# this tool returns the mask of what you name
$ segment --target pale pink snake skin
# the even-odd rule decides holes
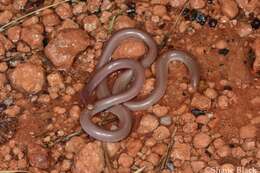
[[[97,65],[97,69],[95,73],[82,91],[81,96],[82,100],[86,103],[96,88],[96,93],[99,100],[93,103],[93,109],[90,110],[86,109],[81,113],[80,123],[85,132],[94,138],[102,141],[115,142],[123,139],[129,135],[132,125],[131,111],[144,110],[150,107],[160,100],[165,93],[167,87],[168,67],[169,62],[174,61],[179,61],[185,64],[190,72],[191,80],[191,86],[195,89],[197,88],[199,81],[199,67],[195,60],[189,55],[181,51],[169,51],[165,53],[159,58],[156,60],[158,53],[157,45],[151,36],[145,32],[134,28],[126,28],[118,31],[114,33],[107,43]],[[148,47],[148,53],[141,60],[141,62],[131,59],[120,59],[111,61],[111,56],[120,43],[127,38],[134,38],[142,40]],[[142,88],[145,80],[144,69],[149,67],[155,60],[155,75],[156,81],[154,89],[149,96],[142,100],[133,101],[132,99],[136,97]],[[110,112],[116,115],[119,120],[119,125],[117,130],[107,130],[94,124],[91,119],[94,115],[103,111]],[[121,75],[120,73],[115,82],[111,93],[108,88],[106,79],[109,75],[119,70],[125,70]]]

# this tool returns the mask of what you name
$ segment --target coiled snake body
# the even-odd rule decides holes
[[[148,108],[160,100],[160,99],[164,94],[167,88],[168,68],[167,68],[170,61],[179,61],[185,64],[189,70],[191,78],[191,85],[195,90],[199,82],[199,67],[195,60],[185,53],[181,51],[169,51],[163,54],[155,63],[156,81],[154,89],[149,96],[142,100],[133,101],[132,99],[136,97],[142,88],[145,80],[144,69],[150,66],[154,62],[158,55],[158,51],[156,43],[150,35],[140,30],[132,28],[127,28],[116,32],[108,41],[97,65],[97,70],[85,87],[83,89],[81,93],[81,97],[83,101],[87,100],[96,88],[96,92],[98,100],[93,105],[93,110],[86,109],[81,113],[80,122],[83,129],[91,136],[99,140],[111,142],[115,142],[123,139],[130,133],[132,125],[131,111],[144,110]],[[112,54],[121,42],[128,38],[136,38],[144,41],[148,48],[148,52],[140,62],[132,59],[128,59],[128,58],[111,61]],[[112,131],[103,129],[92,122],[91,119],[94,115],[103,111],[110,112],[118,117],[119,121],[118,129]],[[111,93],[109,90],[106,79],[109,75],[119,70],[126,70],[115,80]]]

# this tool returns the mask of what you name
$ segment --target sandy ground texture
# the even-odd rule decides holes
[[[0,34],[0,170],[21,170],[33,173],[99,173],[106,172],[131,173],[135,172],[152,173],[158,172],[167,173],[213,173],[227,171],[224,173],[257,173],[260,169],[260,34],[260,0],[140,0],[136,1],[124,0],[80,0],[67,2],[44,10],[6,28]],[[104,143],[95,140],[82,132],[79,123],[79,117],[83,107],[79,100],[78,94],[95,69],[104,44],[114,31],[129,27],[136,27],[148,32],[156,41],[161,53],[170,50],[182,50],[194,56],[201,68],[201,80],[197,92],[191,92],[188,71],[183,64],[174,62],[169,65],[170,72],[166,94],[157,104],[145,111],[133,112],[134,126],[130,136],[118,143]],[[0,0],[0,25],[2,26],[21,16],[47,5],[53,4],[59,1],[45,0]],[[130,39],[124,41],[115,51],[113,58],[129,58],[140,59],[147,51],[147,47],[141,40]],[[143,97],[153,91],[155,80],[153,67],[146,69],[146,81],[139,97]],[[103,124],[108,128],[115,128],[117,122],[112,115],[94,117],[96,122]]]

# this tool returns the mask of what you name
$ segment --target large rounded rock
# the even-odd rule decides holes
[[[140,123],[138,130],[139,133],[144,134],[149,133],[156,129],[158,127],[159,123],[158,119],[154,116],[150,114],[146,114],[148,115],[144,115],[141,120]]]
[[[141,41],[137,39],[131,38],[128,39],[123,41],[122,42],[118,47],[113,54],[113,58],[130,58],[137,59],[141,57],[145,54],[146,50],[146,46],[145,46],[144,42]]]
[[[44,40],[43,34],[43,30],[42,25],[35,24],[30,26],[24,27],[21,30],[21,40],[22,40],[26,43],[33,49],[41,48],[43,45],[43,38]]]
[[[243,139],[249,138],[253,138],[257,136],[257,128],[253,125],[247,125],[240,128],[240,137]]]
[[[205,7],[206,3],[204,0],[190,0],[190,4],[192,8],[196,9],[200,9]]]
[[[222,0],[220,1],[221,7],[221,9],[223,14],[231,19],[235,18],[238,14],[239,13],[239,9],[237,4],[236,1],[232,0]]]
[[[76,136],[72,138],[70,138],[72,139],[68,141],[65,146],[65,151],[73,153],[76,153],[80,151],[83,146],[84,148],[85,143],[83,138]]]
[[[176,159],[183,160],[190,160],[191,154],[191,146],[188,144],[176,143],[174,146],[173,150],[171,154],[171,157]]]
[[[210,99],[203,95],[199,94],[195,94],[192,99],[191,104],[192,107],[197,108],[202,110],[206,110],[210,109],[211,105],[212,104]]]
[[[125,16],[118,16],[115,22],[114,28],[116,29],[114,30],[119,30],[125,28],[130,28],[135,27],[136,24],[135,21],[130,18],[131,17]]]
[[[97,142],[92,142],[94,143],[89,143],[83,147],[79,153],[75,156],[74,163],[72,170],[72,173],[100,173],[103,171],[105,164],[103,155],[103,151],[101,147],[101,144]]]
[[[39,145],[33,143],[28,145],[28,157],[30,165],[37,168],[44,169],[48,169],[50,165],[50,160],[49,156],[48,151]]]
[[[24,91],[30,93],[36,93],[42,90],[42,88],[45,82],[45,77],[44,70],[41,66],[33,64],[28,62],[28,63],[21,64],[17,65],[15,69],[9,73],[9,79],[12,85],[12,86],[21,91],[24,92]]]
[[[208,134],[201,132],[197,134],[196,134],[193,139],[193,146],[196,148],[205,148],[210,144],[211,140],[210,136]]]
[[[53,40],[51,40],[44,50],[46,55],[56,67],[60,69],[64,69],[69,68],[72,64],[76,56],[77,55],[81,52],[85,50],[89,44],[89,38],[87,34],[87,33],[80,29],[63,29],[65,30],[61,30]]]

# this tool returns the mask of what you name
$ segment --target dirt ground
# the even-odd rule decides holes
[[[140,0],[136,1],[124,0],[73,0],[69,1],[35,0],[0,0],[0,149],[0,171],[23,171],[33,173],[100,173],[105,172],[132,173],[136,172],[151,173],[255,173],[260,172],[260,0]],[[134,123],[131,134],[124,140],[114,143],[107,143],[95,140],[82,131],[79,122],[80,114],[84,107],[79,98],[79,93],[88,80],[90,75],[93,74],[104,44],[114,31],[133,26],[147,32],[157,41],[160,55],[169,50],[182,50],[192,55],[199,64],[201,79],[197,92],[191,90],[188,71],[184,65],[178,62],[172,62],[169,66],[168,88],[165,95],[157,104],[145,111],[132,112]],[[148,51],[146,46],[141,40],[129,39],[122,42],[113,55],[113,58],[132,58],[138,60]],[[146,81],[140,97],[148,95],[153,89],[155,81],[155,73],[152,67],[146,69]],[[95,121],[104,124],[108,128],[115,128],[117,122],[108,120],[107,116],[96,116]],[[16,19],[35,10],[41,10],[22,20]],[[44,6],[50,6],[41,11]]]

